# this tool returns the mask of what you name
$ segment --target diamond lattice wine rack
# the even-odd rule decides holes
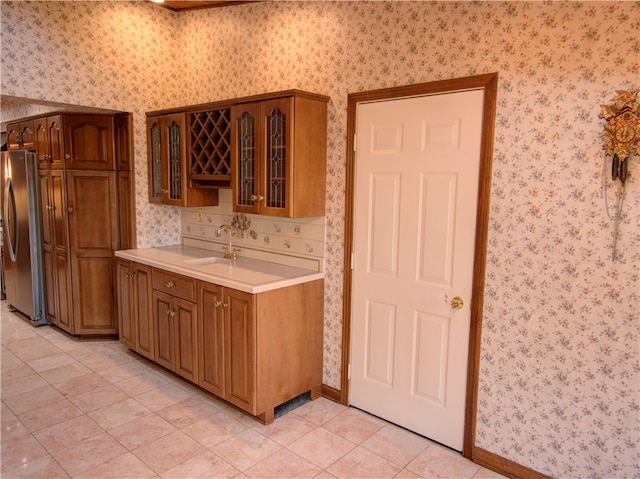
[[[210,111],[189,113],[190,137],[190,179],[193,186],[208,187],[231,187],[231,154],[230,150],[231,136],[230,109],[221,109]]]

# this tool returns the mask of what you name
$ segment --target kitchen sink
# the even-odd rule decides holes
[[[183,261],[185,264],[192,265],[206,265],[218,263],[229,263],[229,260],[224,258],[218,257],[205,257],[203,258],[197,258]]]

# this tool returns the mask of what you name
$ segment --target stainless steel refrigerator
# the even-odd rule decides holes
[[[3,203],[2,213],[3,219],[3,256],[4,278],[7,303],[13,308],[28,317],[33,325],[48,324],[44,312],[44,296],[38,192],[38,186],[35,153],[20,150],[16,151],[1,152]]]

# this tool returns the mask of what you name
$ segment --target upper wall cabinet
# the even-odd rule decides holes
[[[186,207],[193,206],[216,206],[218,202],[218,193],[216,189],[194,188],[188,177],[187,164],[187,117],[184,112],[160,115],[152,115],[147,118],[147,129],[149,160],[149,201],[155,203]]]
[[[53,169],[100,170],[110,171],[116,169],[114,150],[114,116],[105,114],[64,113],[44,116],[7,124],[8,149],[28,149],[36,152],[39,169]]]
[[[54,116],[38,118],[34,120],[35,136],[35,146],[38,168],[41,169],[60,169],[64,168],[64,148],[62,119],[61,115],[54,115]]]
[[[183,206],[217,206],[217,188],[232,188],[233,211],[294,218],[321,216],[325,214],[327,117],[328,97],[298,90],[283,91],[171,110],[147,113],[149,163],[149,197],[151,202]]]
[[[327,98],[296,91],[288,95],[234,105],[231,109],[232,137],[232,171],[233,211],[293,218],[325,215],[327,114]]]
[[[21,149],[32,150],[34,149],[34,124],[33,120],[24,120],[19,122],[7,124],[7,150],[17,150]]]
[[[114,119],[112,115],[93,115],[75,114],[73,115],[64,115],[63,119],[64,125],[64,139],[65,161],[67,169],[115,170],[114,143]]]

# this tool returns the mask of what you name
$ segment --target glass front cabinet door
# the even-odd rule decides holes
[[[191,185],[188,176],[187,154],[188,146],[187,114],[183,112],[151,116],[147,117],[147,129],[149,164],[149,202],[183,207],[200,206],[218,206],[218,193],[216,189],[198,187],[198,185]]]
[[[186,181],[184,169],[185,159],[186,118],[184,114],[180,113],[147,118],[148,133],[149,169],[149,202],[181,206],[185,206],[184,197],[184,192],[186,188]]]
[[[234,211],[284,217],[324,216],[325,210],[326,120],[326,98],[312,99],[302,96],[291,95],[284,97],[234,105],[231,109],[232,131],[232,182]]]

